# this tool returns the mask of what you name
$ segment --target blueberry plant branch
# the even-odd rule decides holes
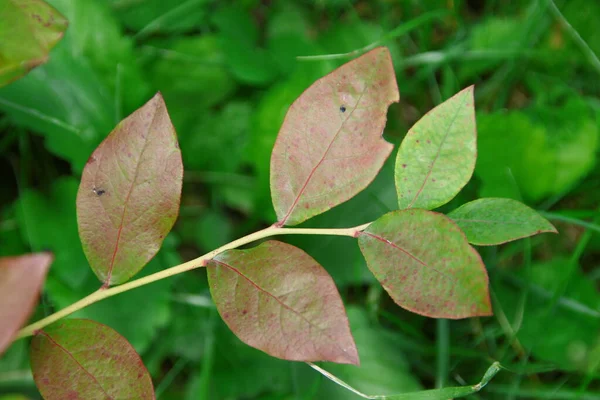
[[[364,230],[371,223],[366,223],[355,227],[334,229],[320,228],[283,228],[273,225],[240,238],[192,260],[152,274],[128,282],[121,285],[108,288],[103,287],[67,307],[21,329],[14,339],[19,339],[31,336],[37,331],[92,304],[124,292],[201,267],[216,256],[228,250],[234,249],[264,238],[282,235],[319,235],[356,237],[358,233]]]

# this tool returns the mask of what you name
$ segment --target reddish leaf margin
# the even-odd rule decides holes
[[[77,212],[79,232],[85,254],[94,272],[106,286],[125,282],[140,270],[155,256],[178,216],[183,174],[183,165],[175,131],[162,96],[158,93],[151,100],[120,123],[91,155],[84,169],[77,197]]]
[[[361,191],[373,180],[394,147],[381,137],[386,123],[388,106],[400,99],[390,53],[386,47],[379,47],[347,63],[314,83],[291,105],[285,118],[274,146],[271,159],[271,189],[273,204],[279,221],[278,226],[298,224],[351,198]]]
[[[268,241],[254,248],[246,250],[230,250],[222,253],[206,264],[211,292],[220,315],[234,333],[245,343],[278,358],[297,361],[327,361],[359,365],[359,358],[342,301],[333,280],[323,267],[301,249],[278,241]]]
[[[31,314],[45,279],[48,270],[53,259],[53,255],[49,253],[36,253],[21,256],[0,258],[0,356],[10,344],[15,334]]]
[[[456,319],[478,316],[488,316],[492,314],[488,287],[489,281],[486,269],[478,252],[469,244],[465,235],[451,219],[442,214],[420,209],[410,209],[390,212],[379,218],[358,235],[359,246],[367,262],[368,267],[397,304],[408,310],[428,317]]]
[[[108,326],[86,319],[68,319],[56,323],[36,332],[31,344],[30,359],[34,380],[44,399],[49,400],[82,399],[126,399],[155,400],[154,390],[151,378],[140,357],[126,339]]]

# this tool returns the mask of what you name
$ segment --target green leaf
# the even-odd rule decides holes
[[[396,158],[395,179],[400,209],[409,208],[433,209],[445,204],[455,197],[471,178],[477,157],[474,100],[473,93],[474,89],[471,85],[429,112],[412,127],[401,144]]]
[[[386,214],[368,226],[358,237],[359,245],[370,269],[395,302],[405,309],[428,317],[456,319],[477,316],[487,316],[492,314],[489,297],[487,272],[479,254],[469,245],[464,234],[450,219],[441,214],[419,209],[394,211]]]
[[[11,342],[15,334],[27,320],[31,314],[42,287],[49,267],[54,257],[49,253],[39,253],[20,256],[0,258],[0,322],[0,356]]]
[[[149,88],[142,76],[142,71],[137,62],[133,49],[133,40],[125,36],[122,28],[111,11],[107,2],[92,0],[51,0],[50,2],[68,18],[70,27],[61,46],[67,47],[75,64],[89,64],[102,81],[106,91],[110,92],[111,110],[115,122],[140,106],[150,94]],[[103,136],[108,131],[100,131]]]
[[[15,204],[17,221],[21,236],[24,242],[29,244],[32,250],[38,252],[47,249],[54,253],[55,260],[49,276],[59,279],[70,287],[78,287],[87,279],[90,274],[86,259],[79,242],[79,236],[77,231],[75,202],[78,186],[78,182],[73,178],[61,178],[54,181],[50,189],[44,192],[31,190],[24,190]]]
[[[250,250],[228,250],[207,263],[209,283],[214,301],[221,316],[230,328],[242,341],[271,355],[283,359],[299,361],[316,361],[325,360],[340,363],[359,364],[358,355],[349,327],[343,304],[332,279],[315,260],[298,248],[278,241],[268,241]]]
[[[152,52],[146,63],[150,78],[153,84],[163,95],[174,112],[173,117],[179,132],[186,126],[179,126],[179,120],[184,121],[189,125],[192,121],[196,122],[199,116],[195,111],[199,108],[211,107],[219,103],[232,94],[236,87],[233,75],[224,68],[226,60],[217,35],[205,35],[179,38],[168,40],[156,40],[142,48]]]
[[[591,171],[595,165],[598,146],[599,128],[588,106],[579,98],[567,98],[561,106],[557,106],[542,104],[522,110],[478,115],[478,128],[479,154],[475,173],[482,181],[480,195],[486,197],[508,197],[516,199],[524,198],[528,202],[536,202],[546,197],[562,193],[568,190]]]
[[[399,393],[419,390],[423,387],[410,372],[410,366],[407,358],[403,351],[402,347],[398,345],[399,339],[397,334],[383,329],[370,321],[364,310],[354,307],[349,307],[347,311],[354,337],[361,356],[361,366],[331,364],[323,367],[327,370],[357,389],[364,393]],[[332,383],[324,382],[316,398],[334,400],[348,400],[348,390]]]
[[[63,15],[51,6],[40,0],[4,0],[0,6],[0,35],[3,39],[0,43],[0,87],[5,85],[21,77],[37,66],[47,61],[49,52],[63,36],[68,24],[68,22]]]
[[[351,198],[364,189],[375,177],[392,150],[393,146],[381,137],[385,125],[387,110],[390,104],[398,101],[399,96],[390,55],[386,48],[379,47],[348,63],[316,82],[299,97],[289,109],[274,146],[271,159],[271,192],[279,226],[294,225],[323,212]]]
[[[252,18],[251,13],[243,11],[240,7],[230,6],[222,8],[214,13],[212,20],[220,32],[219,36],[222,48],[226,56],[227,64],[237,79],[244,83],[255,85],[263,85],[272,81],[277,76],[277,70],[270,54],[264,49],[258,46],[259,33],[256,25]]]
[[[89,155],[118,121],[125,115],[140,106],[148,96],[148,87],[142,78],[133,53],[131,40],[123,37],[118,24],[103,1],[85,0],[51,0],[52,4],[69,18],[70,26],[63,39],[52,52],[52,61],[34,70],[27,76],[0,90],[0,107],[15,124],[25,127],[45,137],[45,147],[54,154],[70,162],[76,173],[80,173]]]
[[[476,245],[496,245],[546,232],[558,233],[555,227],[548,221],[534,210],[515,200],[499,198],[484,198],[467,203],[448,214],[465,233],[469,242]]]
[[[91,155],[83,173],[77,197],[77,211],[79,231],[84,250],[93,271],[106,286],[125,282],[140,270],[158,251],[164,238],[171,229],[178,215],[183,173],[183,166],[175,132],[162,97],[158,94],[141,108],[121,122]]]
[[[503,51],[505,52],[516,51],[522,48],[524,41],[528,36],[526,19],[522,18],[511,18],[506,16],[498,17],[491,16],[473,26],[467,41],[468,50],[476,51]],[[457,73],[461,82],[475,79],[483,75],[487,71],[492,70],[502,63],[503,59],[494,59],[490,57],[490,59],[484,60],[471,60],[468,62],[463,62],[459,64]]]
[[[129,1],[127,0],[110,0],[115,14],[127,29],[138,31],[137,37],[143,37],[157,33],[183,33],[192,30],[198,29],[205,21],[210,0],[174,0],[166,2],[161,0]]]
[[[54,324],[36,333],[31,343],[31,366],[36,384],[41,393],[46,400],[61,400],[71,398],[82,398],[87,399],[106,398],[155,399],[151,378],[140,357],[126,340],[115,331],[106,326],[90,320],[78,319],[69,319]]]

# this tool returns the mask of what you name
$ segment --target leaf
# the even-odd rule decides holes
[[[54,266],[49,273],[49,279],[54,277],[60,280],[70,287],[78,287],[91,275],[84,253],[78,244],[79,238],[77,230],[76,212],[75,208],[78,185],[77,180],[71,177],[64,177],[54,180],[49,190],[43,192],[29,189],[22,191],[16,204],[16,218],[22,240],[29,245],[33,251],[50,250],[54,255]],[[57,227],[60,227],[60,234],[57,234]],[[85,295],[89,293],[81,293]]]
[[[237,79],[244,83],[252,85],[263,85],[269,83],[276,77],[277,73],[274,60],[266,50],[258,46],[259,32],[251,13],[245,11],[238,6],[226,6],[212,13],[212,21],[218,30],[221,46],[225,54],[228,66]]]
[[[408,310],[428,317],[456,319],[477,316],[487,316],[492,314],[488,290],[488,276],[480,256],[468,243],[465,236],[455,224],[444,215],[420,209],[392,211],[375,221],[359,234],[358,242],[369,268],[397,304]]]
[[[167,2],[160,0],[146,0],[142,2],[133,1],[110,0],[116,15],[124,26],[134,31],[139,31],[138,35],[144,37],[149,34],[158,33],[182,33],[196,29],[203,24],[207,13],[208,0],[174,0]]]
[[[44,137],[44,145],[52,153],[70,162],[76,173],[80,174],[90,154],[119,120],[145,102],[150,93],[137,65],[131,40],[123,35],[117,22],[104,1],[86,0],[50,0],[51,4],[67,16],[70,24],[64,38],[52,52],[52,61],[35,69],[27,76],[0,90],[0,107],[15,125],[22,126]]]
[[[278,241],[268,241],[250,250],[232,250],[222,253],[207,263],[209,283],[212,295],[220,315],[234,333],[244,342],[273,356],[293,361],[313,361],[326,360],[340,363],[359,364],[358,356],[341,299],[333,281],[327,273],[315,260],[298,248]]]
[[[445,204],[455,197],[471,178],[477,156],[473,85],[452,97],[429,112],[412,127],[401,144],[396,159],[395,179],[400,209],[413,208],[433,209]]]
[[[5,85],[28,73],[32,69],[47,61],[49,52],[61,39],[68,25],[67,21],[64,16],[51,6],[40,0],[4,0],[0,6],[0,21],[4,21],[0,25],[0,35],[3,39],[0,43],[0,87]]]
[[[314,83],[292,104],[286,116],[273,149],[271,160],[271,190],[273,203],[280,225],[294,225],[323,212],[351,198],[366,187],[375,177],[392,150],[393,146],[381,137],[385,125],[388,106],[400,100],[393,68],[388,50],[381,46],[346,64]]]
[[[548,221],[534,210],[519,202],[511,199],[495,198],[484,198],[467,203],[447,215],[464,231],[469,242],[476,245],[496,245],[546,232],[558,233],[555,227]]]
[[[68,319],[49,326],[43,330],[38,331],[31,342],[31,366],[35,382],[45,400],[82,399],[155,399],[151,378],[140,357],[126,340],[114,330],[106,326],[90,320],[80,319]]]
[[[235,79],[225,68],[225,55],[219,43],[219,38],[215,35],[206,34],[201,36],[181,37],[170,40],[157,40],[150,43],[149,49],[153,49],[154,53],[153,57],[149,57],[146,64],[152,83],[163,95],[170,106],[175,112],[172,116],[178,131],[185,134],[181,126],[177,125],[179,119],[189,123],[197,123],[199,117],[205,117],[193,111],[199,108],[206,108],[216,105],[232,94],[236,87]]]
[[[523,198],[528,202],[536,202],[546,197],[564,193],[569,190],[594,168],[599,141],[599,128],[596,121],[597,113],[591,111],[589,106],[579,98],[571,97],[558,105],[541,104],[521,110],[478,115],[479,153],[475,174],[482,180],[480,195],[484,197],[509,197],[517,199]]]
[[[170,231],[178,214],[182,182],[183,167],[175,133],[162,97],[158,93],[146,104],[119,124],[91,155],[84,170],[77,198],[77,210],[79,231],[84,251],[92,269],[105,285],[118,284],[125,282],[140,270],[158,251],[166,234]]]
[[[0,322],[0,356],[12,341],[15,334],[26,321],[31,314],[38,297],[53,257],[50,253],[36,253],[21,256],[0,258]]]
[[[143,77],[142,70],[138,64],[134,50],[134,41],[125,35],[122,28],[106,1],[90,0],[49,0],[52,4],[63,12],[69,20],[70,26],[62,45],[68,46],[69,51],[76,64],[89,64],[102,80],[103,85],[110,95],[111,109],[115,121],[121,120],[121,115],[126,115],[140,106],[150,94],[150,90]]]
[[[272,221],[277,217],[272,207],[273,202],[270,196],[270,159],[278,133],[287,111],[296,98],[318,78],[332,70],[329,63],[310,64],[304,63],[299,65],[293,74],[285,81],[275,85],[265,92],[259,102],[253,115],[247,156],[252,165],[257,177],[257,188],[255,192],[255,209],[265,221]]]

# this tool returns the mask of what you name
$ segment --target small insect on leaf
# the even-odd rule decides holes
[[[382,134],[386,123],[388,106],[400,99],[390,54],[387,48],[379,47],[347,63],[314,83],[291,105],[280,130],[272,153],[270,171],[270,184],[273,203],[278,219],[277,226],[296,225],[353,197],[361,191],[374,179],[394,147],[383,139]]]
[[[182,183],[183,167],[175,131],[162,96],[158,93],[151,100],[120,123],[98,147],[90,157],[84,169],[77,197],[77,214],[79,231],[84,251],[93,271],[106,286],[125,282],[146,265],[158,251],[165,237],[171,229],[178,215]]]

